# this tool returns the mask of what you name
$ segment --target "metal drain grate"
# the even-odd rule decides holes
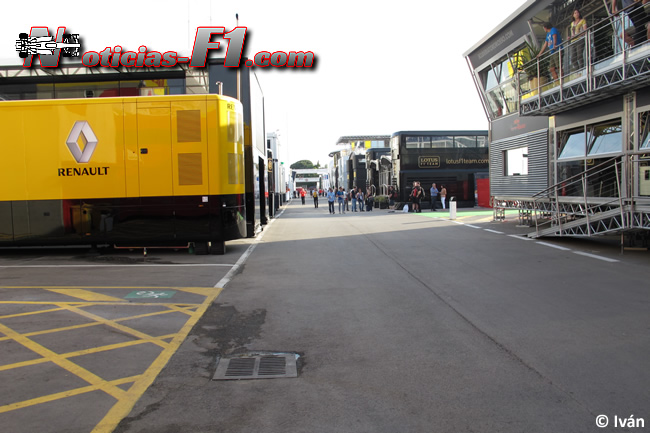
[[[250,353],[229,358],[219,358],[213,380],[230,380],[251,379],[274,378],[288,378],[297,377],[297,361],[298,355],[294,353]]]

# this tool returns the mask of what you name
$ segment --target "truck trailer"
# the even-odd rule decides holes
[[[246,237],[246,227],[244,147],[242,105],[235,99],[220,94],[14,101],[0,101],[1,158],[0,165],[0,246],[105,245],[128,247],[194,246],[197,253],[224,254],[226,241]]]

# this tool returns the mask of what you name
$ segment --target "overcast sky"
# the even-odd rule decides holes
[[[15,59],[16,64],[20,63],[14,45],[19,32],[28,32],[32,26],[46,26],[55,31],[57,27],[64,26],[82,38],[84,51],[102,51],[105,47],[119,45],[134,52],[141,44],[158,51],[188,51],[193,44],[197,26],[224,26],[227,31],[236,26],[235,13],[239,13],[239,25],[248,27],[244,51],[251,57],[259,51],[312,51],[317,58],[316,68],[308,69],[255,68],[266,99],[266,132],[279,131],[284,141],[284,155],[280,156],[288,165],[303,158],[327,164],[339,137],[346,135],[389,135],[399,130],[487,129],[488,124],[463,54],[525,2],[521,0],[480,1],[468,0],[463,2],[406,0],[388,2],[334,1],[318,2],[270,0],[261,1],[153,0],[70,1],[62,2],[32,0],[28,2],[7,2],[3,5],[5,21],[0,28],[0,59]]]

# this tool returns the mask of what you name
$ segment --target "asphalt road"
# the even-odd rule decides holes
[[[326,204],[318,209],[294,201],[263,233],[241,270],[215,299],[158,376],[115,431],[120,433],[233,432],[551,432],[650,431],[650,289],[647,251],[622,254],[615,244],[566,240],[528,241],[517,235],[526,231],[512,222],[498,223],[477,215],[450,221],[441,213],[404,214],[381,211],[328,215]],[[298,378],[216,381],[212,379],[219,358],[259,351],[298,353]],[[644,428],[624,428],[614,424],[631,421]],[[607,415],[608,427],[599,429],[596,422],[603,422]]]

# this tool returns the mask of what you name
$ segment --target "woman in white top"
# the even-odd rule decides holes
[[[440,195],[442,207],[442,209],[446,209],[446,199],[447,191],[445,186],[443,185],[441,185],[440,191]]]

